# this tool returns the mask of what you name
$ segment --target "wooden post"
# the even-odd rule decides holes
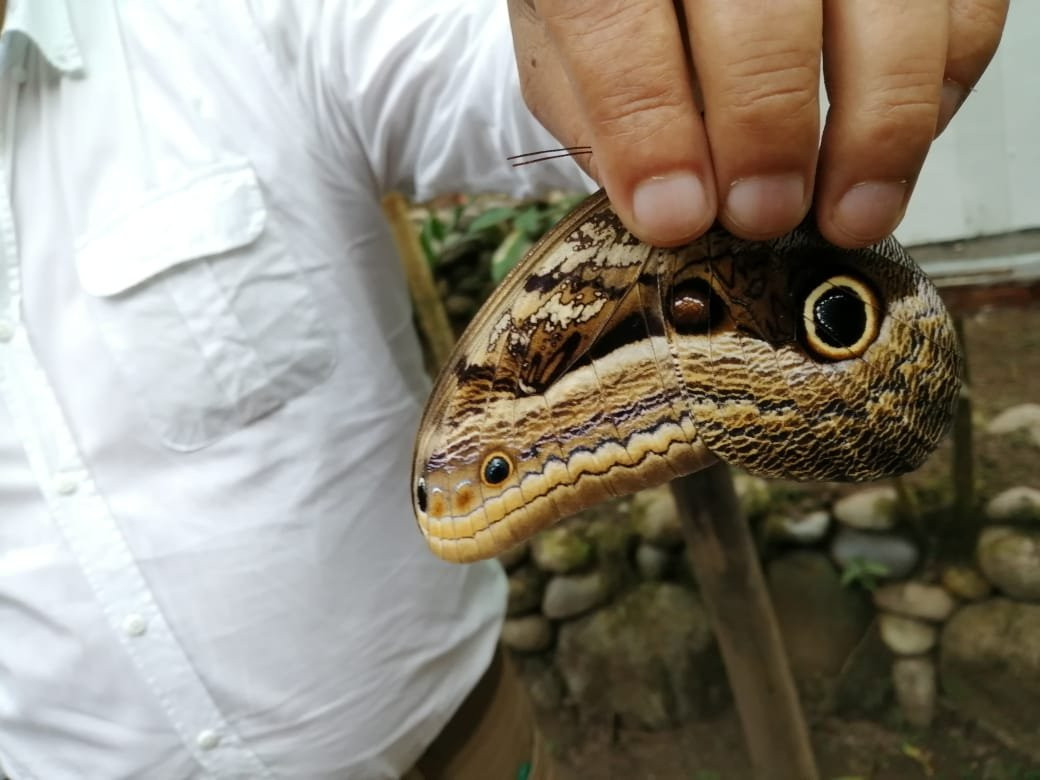
[[[819,776],[796,689],[748,524],[740,509],[727,465],[720,463],[671,483],[683,528],[688,555],[719,644],[747,744],[756,780],[816,780]]]

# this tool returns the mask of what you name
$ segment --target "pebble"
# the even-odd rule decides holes
[[[981,570],[994,585],[1009,596],[1029,601],[1040,601],[1040,532],[1023,530],[1008,526],[991,526],[983,529],[978,540],[977,557]]]
[[[939,586],[910,581],[886,585],[876,589],[873,594],[874,603],[877,608],[903,616],[938,622],[946,620],[957,606],[955,600],[946,590]]]
[[[644,540],[662,546],[672,548],[682,545],[683,541],[682,529],[674,499],[668,485],[640,491],[633,497],[632,508],[635,530]]]
[[[831,523],[831,514],[825,510],[817,510],[801,516],[792,517],[787,515],[770,515],[766,521],[770,534],[780,538],[801,544],[809,545],[819,541],[826,535]]]
[[[845,496],[835,502],[832,509],[833,516],[845,526],[860,530],[886,531],[892,528],[896,521],[896,509],[898,497],[896,490],[888,485],[868,488]]]
[[[638,546],[635,556],[636,567],[643,579],[653,581],[663,579],[671,565],[672,555],[666,550],[651,544],[644,542]]]
[[[917,564],[919,553],[914,544],[904,537],[890,534],[872,533],[843,527],[835,536],[830,548],[831,555],[840,566],[845,567],[857,561],[866,561],[884,566],[886,570],[886,578],[897,579],[907,576]]]
[[[1010,433],[1016,431],[1040,428],[1040,404],[1032,403],[1024,403],[1006,409],[991,420],[986,426],[986,433],[998,435]]]
[[[882,640],[891,651],[897,655],[904,656],[920,655],[929,651],[934,647],[938,633],[936,627],[923,621],[889,613],[882,613],[879,617],[879,627]]]
[[[528,542],[524,541],[517,544],[503,552],[498,557],[498,561],[508,572],[514,569],[527,558],[528,552]]]
[[[937,693],[935,664],[930,657],[907,657],[895,659],[892,669],[892,681],[897,702],[907,723],[915,727],[924,728],[930,726],[935,716]]]
[[[942,585],[952,594],[967,601],[976,601],[986,597],[992,590],[992,585],[976,569],[966,566],[951,565],[944,569],[941,578]]]
[[[990,500],[985,507],[985,516],[990,520],[1000,522],[1028,522],[1033,523],[1040,522],[1040,490],[1027,486],[1017,486],[1006,489]]]
[[[533,537],[531,545],[531,554],[536,564],[544,571],[555,573],[568,573],[581,569],[592,561],[594,549],[577,531],[565,526],[548,529]]]
[[[507,615],[511,617],[533,611],[538,608],[542,600],[543,588],[545,577],[538,569],[532,566],[523,566],[510,573],[508,577],[508,592]]]
[[[573,617],[589,610],[605,601],[609,595],[609,586],[606,578],[601,572],[597,571],[582,575],[557,575],[548,582],[542,601],[542,611],[545,616],[554,619],[563,619]]]
[[[508,648],[520,652],[538,652],[548,649],[552,643],[553,635],[552,626],[548,619],[538,613],[526,616],[506,619],[502,627],[501,636],[502,641]]]

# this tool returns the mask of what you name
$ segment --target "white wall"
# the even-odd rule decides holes
[[[905,244],[945,241],[1040,227],[1040,0],[1013,0],[1001,46],[993,62],[944,134],[934,143],[905,218],[896,235]]]

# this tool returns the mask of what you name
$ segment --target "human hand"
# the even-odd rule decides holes
[[[733,234],[754,239],[777,236],[795,227],[813,205],[821,232],[833,243],[847,247],[865,246],[891,233],[900,221],[931,142],[945,127],[987,65],[1000,40],[1009,0],[915,0],[895,3],[882,0],[683,0],[508,0],[524,98],[537,117],[565,145],[591,145],[592,154],[582,166],[603,185],[622,220],[638,236],[657,245],[678,245],[703,233],[717,217]],[[820,141],[819,84],[821,61],[830,108]]]

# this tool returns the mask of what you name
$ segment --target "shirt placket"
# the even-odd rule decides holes
[[[140,679],[158,699],[175,731],[208,777],[270,777],[269,772],[226,721],[163,616],[124,537],[81,456],[55,394],[29,340],[21,313],[20,258],[10,195],[15,155],[15,122],[20,84],[25,78],[25,67],[15,63],[0,83],[0,109],[4,110],[0,131],[0,182],[0,292],[0,389],[50,515],[82,569],[112,629],[126,651]]]

